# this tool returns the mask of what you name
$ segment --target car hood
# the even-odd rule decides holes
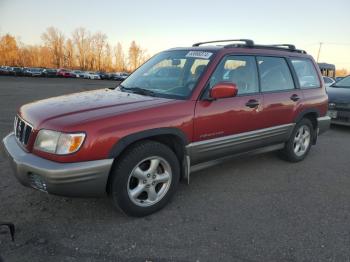
[[[329,102],[337,102],[346,103],[350,103],[350,88],[332,87],[328,87],[327,90],[328,95],[329,99]]]
[[[68,125],[73,123],[76,124],[93,119],[104,117],[108,117],[110,115],[116,115],[127,112],[153,107],[163,103],[168,103],[174,100],[156,97],[143,96],[137,94],[122,92],[117,90],[105,89],[97,90],[77,93],[41,100],[22,106],[19,110],[19,115],[25,120],[31,124],[36,128],[48,121],[60,119],[60,123],[64,122]],[[71,123],[67,122],[70,118]]]

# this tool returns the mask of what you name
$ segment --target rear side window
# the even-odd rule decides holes
[[[320,86],[320,84],[317,72],[312,62],[308,59],[296,59],[294,58],[290,60],[292,63],[298,78],[299,84],[302,89],[315,88],[321,87]]]
[[[284,58],[274,57],[257,57],[258,61],[258,65],[260,74],[261,88],[262,92],[282,91],[287,90],[291,90],[295,88],[292,76],[290,70],[286,61]]]

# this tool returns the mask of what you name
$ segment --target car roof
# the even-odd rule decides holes
[[[173,48],[166,51],[173,51],[177,50],[181,51],[196,51],[209,52],[218,53],[216,52],[224,53],[228,53],[257,54],[261,54],[287,56],[293,56],[310,57],[304,50],[298,49],[292,44],[279,44],[265,45],[255,44],[253,40],[247,39],[233,39],[229,40],[220,40],[196,43],[191,46],[193,47],[181,47]],[[222,44],[228,42],[231,44]]]

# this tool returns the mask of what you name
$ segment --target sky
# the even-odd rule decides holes
[[[316,59],[320,42],[323,42],[319,62],[335,63],[338,69],[345,68],[350,70],[350,0],[295,0],[291,1],[269,0],[245,0],[241,1],[229,0],[197,0],[142,0],[116,1],[66,0],[53,1],[47,0],[0,0],[0,35],[7,33],[14,35],[26,44],[41,44],[41,35],[47,27],[54,26],[61,30],[68,37],[76,27],[84,27],[92,32],[101,31],[107,35],[109,43],[115,46],[118,41],[122,43],[125,50],[133,39],[151,55],[168,48],[183,46],[189,46],[196,42],[209,40],[247,38],[252,39],[258,44],[285,43],[295,44],[299,48],[304,49]]]

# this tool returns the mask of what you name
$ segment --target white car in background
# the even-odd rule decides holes
[[[325,76],[323,76],[323,79],[326,87],[329,87],[336,82],[333,78]]]
[[[77,78],[84,78],[85,74],[86,73],[80,70],[74,70],[70,72]]]
[[[100,78],[101,80],[100,75],[96,74],[98,73],[92,72],[84,72],[84,78],[87,79],[100,80]]]

